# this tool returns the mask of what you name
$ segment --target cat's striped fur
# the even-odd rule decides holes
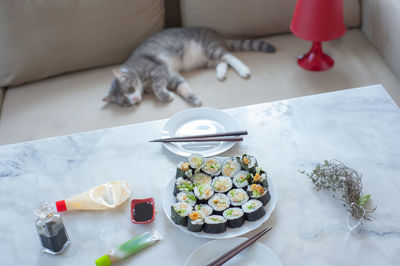
[[[192,91],[187,83],[179,73],[185,71],[203,67],[216,67],[218,80],[224,80],[229,65],[242,77],[247,79],[250,75],[250,69],[228,51],[260,51],[270,53],[276,52],[272,45],[259,40],[232,40],[226,39],[209,29],[203,28],[171,28],[157,33],[139,45],[128,60],[119,68],[114,70],[114,76],[109,93],[103,100],[115,103],[120,106],[131,106],[141,101],[143,92],[153,92],[160,101],[164,102],[171,101],[174,96],[170,91],[174,91],[195,106],[201,105],[201,99]]]

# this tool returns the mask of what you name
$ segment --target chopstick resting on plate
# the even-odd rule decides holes
[[[261,237],[272,229],[272,227],[263,230],[257,234],[245,241],[241,243],[224,254],[214,260],[208,264],[206,265],[209,266],[217,266],[221,265],[225,263],[233,257],[235,256],[243,250],[255,242]]]
[[[180,137],[167,138],[151,140],[150,142],[197,142],[216,141],[241,141],[244,139],[241,137],[229,137],[232,136],[237,136],[246,135],[249,133],[246,131],[231,131],[233,132],[229,132],[212,134],[196,135]]]

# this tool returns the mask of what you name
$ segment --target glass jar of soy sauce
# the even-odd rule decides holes
[[[64,251],[66,247],[70,244],[70,241],[67,233],[61,218],[59,214],[55,212],[54,208],[50,204],[46,202],[42,202],[35,208],[34,212],[38,217],[35,222],[36,227],[42,246],[42,251],[51,254],[55,255],[60,253]]]

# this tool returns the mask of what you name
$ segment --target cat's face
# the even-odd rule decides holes
[[[119,106],[124,107],[128,107],[134,105],[137,101],[137,93],[135,93],[139,88],[137,87],[142,86],[138,75],[132,71],[125,68],[113,69],[114,77],[112,81],[110,90],[109,94],[102,100],[104,101],[117,104]]]

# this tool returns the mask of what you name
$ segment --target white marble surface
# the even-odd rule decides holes
[[[227,156],[245,153],[253,154],[274,180],[279,192],[277,207],[265,226],[273,226],[273,230],[260,240],[277,253],[284,265],[398,265],[400,258],[400,110],[380,85],[361,88],[276,102],[230,109],[226,111],[235,116],[249,133],[243,142],[221,155]],[[187,257],[202,244],[209,241],[188,235],[169,223],[162,210],[161,193],[168,180],[175,172],[175,166],[181,158],[170,153],[159,144],[146,142],[159,136],[164,120],[5,146],[0,147],[0,243],[1,265],[93,265],[95,260],[113,247],[145,231],[156,228],[164,235],[163,241],[118,265],[182,265]],[[54,256],[41,254],[39,241],[35,230],[33,209],[36,203],[43,200],[53,202],[70,196],[99,184],[122,178],[127,179],[131,185],[133,198],[155,197],[158,212],[154,223],[146,225],[131,224],[128,203],[112,211],[64,213],[63,219],[73,244],[62,255]],[[344,243],[348,231],[346,223],[347,214],[340,202],[332,198],[329,193],[314,191],[308,179],[297,170],[302,169],[309,171],[319,162],[332,158],[340,159],[348,166],[363,172],[364,193],[371,193],[372,204],[379,206],[374,214],[375,220],[360,227],[352,234],[346,247]]]

